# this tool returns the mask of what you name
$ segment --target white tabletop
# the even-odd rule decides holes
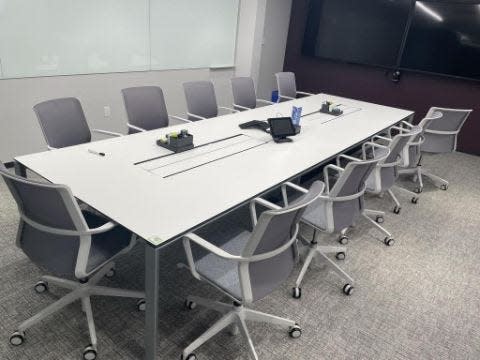
[[[339,153],[396,123],[411,116],[413,112],[322,94],[235,114],[231,114],[197,122],[30,155],[14,159],[51,182],[69,185],[76,197],[125,227],[155,246],[161,245],[305,171],[324,162]],[[237,124],[251,120],[290,115],[292,105],[303,106],[303,114],[317,111],[325,99],[344,104],[345,114],[339,117],[318,113],[301,118],[302,131],[289,143],[275,144],[269,135],[258,130],[241,130]],[[179,154],[163,157],[171,152],[156,145],[156,140],[166,133],[186,127],[194,136],[194,142],[196,146],[237,135],[241,136]],[[92,154],[87,149],[105,153],[104,157]],[[153,162],[144,160],[161,157]]]

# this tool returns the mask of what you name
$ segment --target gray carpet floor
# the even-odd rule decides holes
[[[410,204],[410,198],[398,192],[403,207],[401,215],[393,215],[390,199],[367,198],[368,207],[387,211],[384,226],[393,232],[396,242],[393,247],[385,246],[379,233],[362,220],[351,232],[347,258],[341,264],[356,280],[354,295],[347,297],[341,292],[343,281],[320,265],[314,265],[304,279],[302,300],[291,298],[291,289],[300,264],[285,285],[255,305],[256,309],[297,320],[304,330],[301,339],[290,339],[284,330],[262,324],[249,324],[260,359],[436,359],[480,359],[480,241],[480,157],[457,153],[426,158],[425,165],[439,175],[450,180],[449,191],[437,190],[428,180],[418,205]],[[17,324],[65,294],[63,290],[52,287],[47,294],[36,294],[32,288],[42,273],[14,245],[18,219],[16,208],[4,184],[0,181],[0,359],[33,359],[37,360],[80,359],[83,349],[89,342],[85,319],[79,304],[73,304],[27,332],[27,342],[16,349],[7,340]],[[219,300],[224,299],[221,293],[193,279],[187,270],[177,270],[175,265],[182,257],[182,247],[174,244],[163,251],[161,271],[161,303],[158,359],[179,359],[181,351],[219,317],[215,313],[198,307],[192,311],[185,310],[182,304],[186,295],[193,294]],[[99,340],[99,359],[143,359],[143,314],[136,311],[134,299],[93,298],[93,308]],[[131,253],[118,260],[116,277],[102,281],[104,285],[138,289],[143,288],[143,247],[138,245]],[[219,360],[248,359],[243,338],[223,332],[196,352],[200,360]],[[243,209],[206,231],[215,235],[215,226],[223,226],[231,229],[247,224],[246,213]],[[334,237],[324,236],[325,243],[336,244]]]

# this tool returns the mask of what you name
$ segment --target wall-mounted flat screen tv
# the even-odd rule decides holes
[[[411,0],[311,0],[309,6],[309,12],[302,52],[306,55],[347,62],[388,67],[394,67],[396,64],[411,6]]]
[[[401,68],[475,79],[480,80],[480,1],[467,3],[430,1],[416,1],[411,24],[407,34],[405,46],[400,64]]]
[[[304,40],[302,50],[304,55],[344,62],[376,66],[392,69],[403,69],[480,80],[480,0],[429,0],[423,1],[403,0],[310,0]]]

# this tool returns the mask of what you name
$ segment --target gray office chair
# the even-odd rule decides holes
[[[409,146],[408,144],[416,139],[420,134],[422,129],[416,125],[410,128],[395,126],[390,129],[390,131],[394,130],[398,132],[395,136],[390,137],[378,135],[372,136],[372,142],[385,146],[390,152],[388,157],[384,160],[379,162],[374,170],[370,175],[366,182],[368,192],[374,194],[382,196],[386,193],[389,194],[395,204],[393,211],[395,214],[399,214],[401,210],[401,204],[391,189],[397,189],[411,196],[411,202],[416,205],[419,199],[417,194],[404,188],[396,186],[396,181],[399,176],[398,167],[404,163],[403,157]],[[386,151],[385,149],[378,150],[380,153]]]
[[[298,98],[300,94],[300,96],[309,96],[315,94],[301,91],[297,91],[295,75],[293,72],[280,72],[275,74],[276,79],[277,83],[278,95],[278,101],[276,102],[281,102],[283,100],[292,100]]]
[[[176,119],[185,122],[192,122],[188,120],[177,116],[169,115],[167,109],[162,89],[156,86],[129,87],[121,90],[123,97],[128,120],[127,125],[129,134],[147,131],[169,126],[170,119]]]
[[[231,112],[237,112],[237,110],[217,105],[216,95],[212,81],[194,81],[192,82],[188,82],[183,84],[186,100],[188,112],[187,113],[189,120],[196,121],[216,117],[219,115],[219,109]]]
[[[237,326],[247,339],[249,352],[253,359],[258,358],[246,325],[246,321],[266,322],[288,328],[291,337],[295,338],[301,336],[301,329],[294,321],[259,312],[248,308],[252,303],[265,297],[277,288],[287,279],[294,267],[296,260],[296,241],[300,219],[306,207],[320,195],[324,186],[322,182],[315,182],[307,193],[289,206],[282,208],[258,197],[252,201],[250,206],[253,225],[253,232],[245,231],[229,240],[220,248],[195,234],[191,233],[185,236],[183,241],[189,267],[193,276],[198,280],[207,282],[221,291],[233,300],[233,305],[208,300],[193,296],[187,297],[186,306],[191,310],[198,304],[219,312],[224,316],[196,340],[183,350],[182,359],[187,360],[197,359],[192,352],[229,325]],[[207,250],[209,254],[199,259],[194,258],[191,242]],[[271,210],[262,212],[257,222],[256,203]]]
[[[266,105],[270,105],[274,103],[267,100],[257,98],[253,79],[249,77],[237,77],[231,79],[232,90],[234,101],[233,108],[240,111],[255,109],[259,103]]]
[[[85,115],[79,100],[75,98],[60,98],[43,102],[38,104],[33,107],[35,113],[37,117],[49,150],[86,143],[92,141],[92,132],[112,136],[122,136],[122,134],[98,129],[90,129],[85,117]]]
[[[442,113],[437,111],[431,114],[431,116],[423,118],[417,126],[421,129],[420,133],[408,143],[403,152],[402,157],[403,162],[399,165],[398,172],[401,175],[406,174],[414,176],[414,182],[419,182],[418,187],[413,190],[417,193],[421,193],[423,190],[422,171],[421,160],[422,157],[421,152],[421,145],[424,143],[425,139],[424,133],[430,122],[434,121],[442,117]],[[411,129],[415,126],[406,121],[403,121],[398,125],[406,129]]]
[[[84,349],[83,356],[85,360],[94,360],[97,355],[97,340],[90,299],[91,296],[107,296],[137,298],[141,299],[137,304],[139,310],[145,310],[144,292],[110,288],[96,285],[104,276],[114,276],[114,259],[132,249],[136,239],[130,232],[114,223],[92,213],[81,211],[69,188],[63,185],[47,184],[29,180],[12,174],[0,163],[0,173],[19,207],[20,219],[16,243],[29,258],[34,263],[41,269],[62,277],[46,275],[35,286],[35,292],[40,293],[46,292],[51,284],[72,291],[18,326],[17,330],[10,336],[10,343],[16,347],[25,343],[25,331],[39,322],[77,300],[81,300],[82,308],[86,315],[90,337],[90,344]],[[75,277],[78,281],[68,280]]]
[[[436,154],[447,153],[456,151],[458,135],[472,110],[442,108],[438,107],[432,107],[428,112],[423,122],[418,125],[422,127],[423,133],[423,139],[421,143],[416,145],[411,145],[411,151],[416,153],[418,158],[418,163],[413,166],[409,169],[402,169],[401,174],[414,174],[414,181],[418,182],[417,192],[423,191],[423,176],[430,178],[435,184],[443,190],[447,190],[449,185],[448,181],[432,173],[421,166],[421,153],[429,153]]]
[[[313,238],[309,241],[302,236],[298,237],[304,245],[309,246],[309,250],[294,287],[292,295],[297,299],[301,297],[301,283],[311,263],[314,258],[321,259],[331,269],[346,281],[343,287],[343,293],[350,296],[353,291],[354,280],[334,262],[327,256],[335,253],[337,260],[344,260],[346,255],[346,247],[319,245],[318,240],[319,231],[331,234],[336,233],[341,233],[339,241],[344,245],[348,242],[347,231],[357,220],[361,216],[365,217],[370,223],[387,235],[384,241],[391,244],[393,240],[388,232],[384,231],[370,216],[383,216],[383,213],[365,209],[364,204],[364,194],[366,190],[365,181],[380,161],[384,161],[389,153],[389,149],[381,155],[369,160],[365,155],[363,160],[351,157],[347,157],[348,162],[344,168],[337,165],[330,164],[324,167],[323,174],[326,185],[324,193],[308,206],[300,222],[313,230]],[[298,193],[303,194],[308,192],[304,187],[288,182],[282,185],[283,204],[288,205],[288,188]],[[374,149],[381,149],[377,144],[367,144]],[[338,159],[339,163],[346,156],[340,155]],[[334,184],[330,185],[330,179],[336,179]]]

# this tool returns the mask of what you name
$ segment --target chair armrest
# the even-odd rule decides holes
[[[250,205],[250,212],[252,221],[252,225],[255,226],[257,223],[258,218],[256,212],[256,204],[259,204],[263,206],[273,210],[277,210],[281,209],[281,207],[262,198],[258,197],[251,200]]]
[[[370,147],[372,150],[373,155],[375,156],[375,148],[382,148],[388,150],[389,150],[389,147],[387,146],[381,145],[377,143],[373,142],[364,142],[366,143],[362,144],[362,154],[363,160],[365,160],[367,159],[367,155],[366,151],[367,147]]]
[[[392,138],[388,137],[386,137],[378,135],[374,135],[371,139],[371,142],[374,142],[379,143],[375,140],[379,140],[386,141],[387,143],[391,143],[393,140]]]
[[[256,99],[256,101],[262,103],[270,105],[275,103],[274,102],[263,99]]]
[[[189,123],[192,123],[192,121],[178,116],[170,115],[169,114],[169,118],[170,118],[178,120]]]
[[[340,174],[345,170],[345,169],[337,165],[331,164],[328,165],[323,168],[324,177],[324,181],[326,188],[326,193],[328,194],[330,193],[329,172],[331,170],[333,170]],[[355,159],[355,161],[359,161],[356,158],[345,155],[344,156],[340,155],[337,158],[337,162],[340,157],[345,157],[353,159]]]
[[[243,110],[251,110],[253,109],[244,106],[233,103],[232,105],[235,109],[235,107],[238,108],[242,109]]]
[[[140,127],[127,123],[127,127],[134,130],[141,132],[145,132],[148,131]]]
[[[187,112],[187,115],[198,119],[201,120],[205,120],[206,118],[189,112]]]
[[[239,112],[239,111],[232,108],[222,106],[218,106],[218,109],[227,110],[225,111],[230,111],[231,113],[235,113]]]
[[[430,133],[438,135],[454,135],[458,134],[459,131],[448,131],[436,130],[426,129],[425,131],[426,133]]]
[[[295,190],[304,194],[308,193],[308,190],[298,185],[294,184],[290,182],[287,182],[282,184],[281,189],[284,205],[284,206],[288,206],[288,202],[287,187],[289,187]]]
[[[297,91],[297,94],[310,96],[317,95],[315,94],[302,91]]]
[[[21,218],[27,223],[33,227],[41,231],[48,233],[65,236],[88,236],[106,232],[112,229],[118,225],[115,222],[111,221],[108,222],[99,227],[85,230],[86,231],[80,231],[67,229],[63,229],[47,226],[39,223],[31,219],[27,216],[21,212]]]
[[[336,161],[336,166],[343,169],[341,166],[341,159],[346,159],[352,161],[363,161],[360,159],[349,155],[343,154],[341,154],[337,156]]]
[[[119,137],[123,136],[123,134],[118,133],[104,130],[98,129],[92,129],[91,131],[95,133],[103,134],[105,135]]]
[[[284,203],[284,206],[288,206],[288,202],[287,187],[288,187],[299,192],[303,194],[308,194],[309,190],[296,184],[289,182],[284,182],[281,187],[282,195]],[[318,181],[322,183],[323,187],[321,190],[322,193],[326,185],[324,183],[318,180]]]
[[[401,124],[410,128],[414,128],[412,127],[416,126],[408,122],[403,120],[401,123]]]

